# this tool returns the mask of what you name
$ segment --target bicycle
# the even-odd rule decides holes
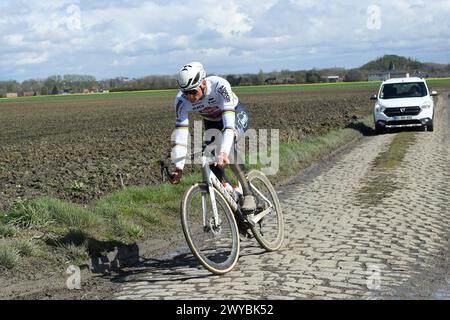
[[[257,209],[252,214],[244,215],[240,209],[240,199],[243,197],[241,183],[235,188],[230,185],[224,186],[210,169],[210,165],[215,163],[215,159],[202,156],[202,165],[203,181],[193,185],[185,192],[181,205],[181,220],[183,232],[189,247],[193,254],[206,269],[215,274],[222,275],[232,270],[238,261],[240,250],[240,235],[250,237],[249,229],[261,247],[268,251],[276,251],[281,247],[284,236],[284,221],[280,203],[276,192],[270,181],[263,172],[256,170],[251,170],[245,177],[249,182],[252,190],[257,200]],[[160,160],[161,172],[164,181],[164,175],[170,176],[169,168],[170,159]],[[176,159],[174,163],[181,159]]]

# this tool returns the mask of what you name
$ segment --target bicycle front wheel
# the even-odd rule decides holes
[[[260,245],[268,251],[276,251],[281,247],[284,237],[284,221],[280,203],[276,192],[270,181],[265,174],[257,170],[251,170],[247,177],[253,192],[257,199],[257,205],[258,209],[255,215],[257,217],[259,216],[257,224],[255,226],[251,226],[251,231]]]
[[[182,228],[188,244],[193,254],[206,269],[215,274],[224,274],[230,271],[235,265],[239,256],[240,247],[238,231],[235,219],[231,209],[221,194],[215,188],[214,191],[218,213],[218,223],[215,222],[213,214],[212,203],[208,188],[205,184],[196,184],[187,191],[183,199],[182,205],[181,216]]]

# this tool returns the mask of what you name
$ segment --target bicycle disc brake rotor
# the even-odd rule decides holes
[[[210,231],[216,236],[220,235],[222,232],[221,221],[219,217],[219,219],[217,227],[215,224],[214,218],[211,218],[209,222],[210,227]]]

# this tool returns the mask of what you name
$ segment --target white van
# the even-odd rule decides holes
[[[415,127],[424,127],[429,131],[433,131],[434,104],[433,97],[437,95],[436,90],[430,93],[425,80],[421,78],[413,77],[409,78],[398,78],[386,80],[381,84],[378,95],[371,97],[372,100],[376,100],[373,112],[376,134],[382,133],[387,129],[392,128]]]

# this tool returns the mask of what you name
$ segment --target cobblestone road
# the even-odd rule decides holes
[[[264,253],[253,240],[243,241],[241,256],[235,269],[224,276],[214,276],[198,266],[189,253],[179,252],[171,258],[161,261],[150,261],[142,268],[123,279],[122,291],[114,298],[123,299],[352,299],[430,298],[450,299],[448,283],[449,276],[450,164],[449,99],[441,95],[436,110],[434,132],[414,132],[415,142],[410,146],[402,163],[388,172],[376,167],[375,159],[389,147],[396,134],[364,137],[357,145],[300,177],[295,182],[280,189],[280,198],[284,210],[286,223],[286,239],[282,249],[274,253]],[[387,192],[380,189],[378,194],[361,194],[372,189],[366,187],[381,177],[393,187]],[[360,201],[368,197],[377,197],[378,201]]]

